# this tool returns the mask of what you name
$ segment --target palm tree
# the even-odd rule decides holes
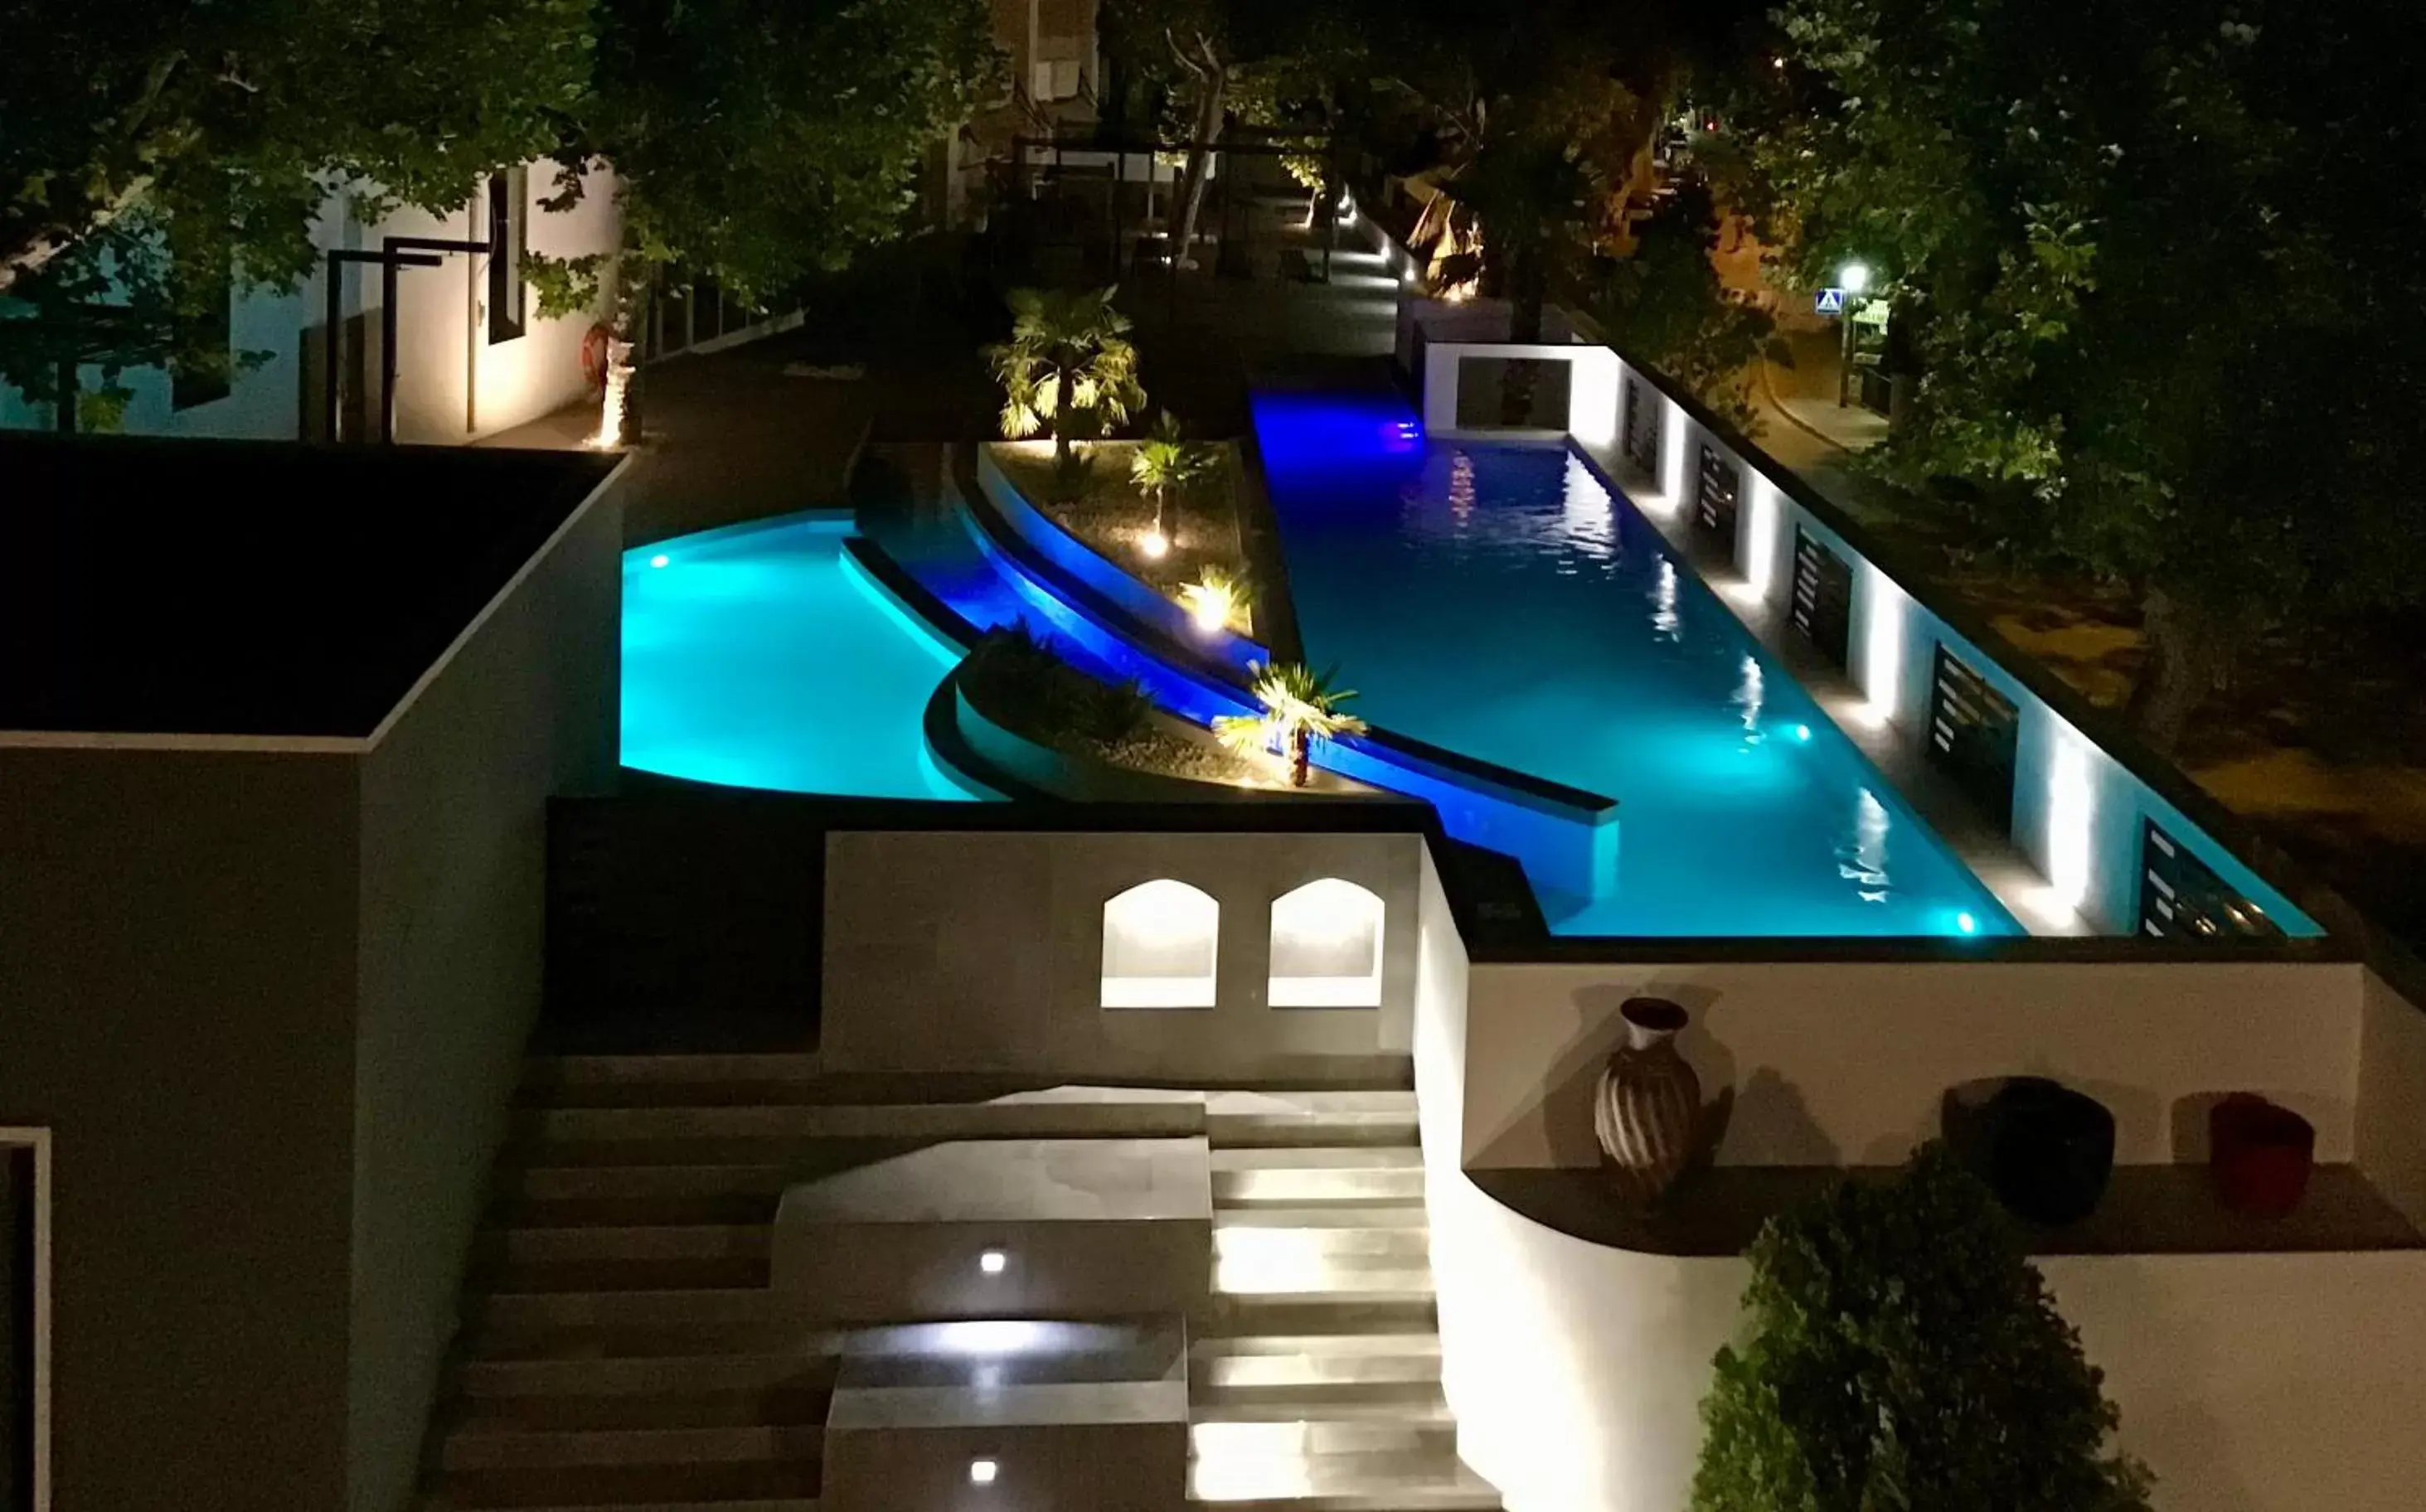
[[[1014,316],[1011,340],[985,351],[1006,393],[1001,423],[1006,435],[1017,440],[1049,428],[1054,438],[1057,467],[1068,466],[1073,424],[1082,413],[1116,425],[1145,402],[1137,378],[1137,350],[1126,338],[1131,321],[1112,305],[1115,288],[1088,291],[1013,289],[1007,298]]]
[[[1154,538],[1168,545],[1172,537],[1166,521],[1169,496],[1192,485],[1208,473],[1212,459],[1205,447],[1183,441],[1176,421],[1165,410],[1149,437],[1140,442],[1132,458],[1131,479],[1153,497],[1156,507]]]
[[[1252,690],[1264,711],[1261,715],[1218,716],[1212,726],[1223,745],[1246,756],[1279,748],[1287,754],[1291,786],[1305,787],[1309,780],[1312,740],[1363,732],[1368,728],[1360,717],[1339,712],[1339,705],[1357,696],[1353,691],[1332,687],[1335,668],[1318,674],[1300,663],[1267,667],[1256,665]]]

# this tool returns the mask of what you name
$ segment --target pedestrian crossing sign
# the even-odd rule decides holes
[[[1815,312],[1820,314],[1842,314],[1845,308],[1845,291],[1840,287],[1832,286],[1820,289],[1815,292]]]

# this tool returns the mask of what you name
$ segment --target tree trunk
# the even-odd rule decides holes
[[[2230,669],[2249,627],[2236,618],[2152,587],[2143,597],[2143,629],[2148,647],[2148,661],[2133,689],[2126,714],[2148,744],[2162,754],[2172,755],[2192,716],[2196,715]]]
[[[1223,123],[1226,70],[1207,44],[1201,59],[1182,58],[1197,80],[1197,105],[1183,177],[1175,191],[1169,221],[1169,252],[1174,267],[1194,267],[1193,240],[1211,166],[1212,145]]]
[[[1057,395],[1053,422],[1057,471],[1066,469],[1070,456],[1070,427],[1075,398],[1075,369],[1067,363],[1059,368],[1057,379]]]
[[[1290,782],[1293,787],[1304,788],[1310,784],[1310,757],[1311,736],[1303,727],[1291,728],[1288,738],[1290,753]]]
[[[1541,271],[1541,254],[1528,248],[1513,258],[1509,279],[1510,316],[1509,342],[1524,346],[1541,343],[1546,295],[1546,278]],[[1528,426],[1539,381],[1540,363],[1530,360],[1512,360],[1505,365],[1502,385],[1501,425],[1512,427]]]

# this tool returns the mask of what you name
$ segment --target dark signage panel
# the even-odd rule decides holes
[[[1659,451],[1659,410],[1655,398],[1639,379],[1629,377],[1625,383],[1623,412],[1622,446],[1625,456],[1640,472],[1656,480],[1658,475]]]
[[[1706,442],[1700,449],[1697,506],[1693,518],[1696,530],[1705,539],[1724,548],[1732,560],[1736,553],[1740,488],[1740,470]]]
[[[2275,938],[2283,932],[2258,906],[2230,888],[2214,871],[2151,819],[2143,825],[2143,873],[2139,919],[2143,933],[2156,938],[2196,940]]]
[[[1851,565],[1799,523],[1795,531],[1793,594],[1790,615],[1793,624],[1840,670],[1849,670],[1852,574]]]
[[[1947,772],[2002,828],[2011,828],[2018,723],[2015,706],[1941,643],[1936,649],[1930,709],[1928,756],[1933,764]]]

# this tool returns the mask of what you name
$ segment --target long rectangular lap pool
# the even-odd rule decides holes
[[[1620,800],[1618,875],[1591,899],[1536,888],[1552,928],[1561,934],[1638,936],[1926,936],[2019,932],[2015,924],[1786,673],[1768,662],[1738,621],[1638,514],[1563,448],[1427,442],[1404,404],[1386,396],[1258,393],[1254,420],[1307,660],[1337,668],[1367,719],[1453,750]]]

